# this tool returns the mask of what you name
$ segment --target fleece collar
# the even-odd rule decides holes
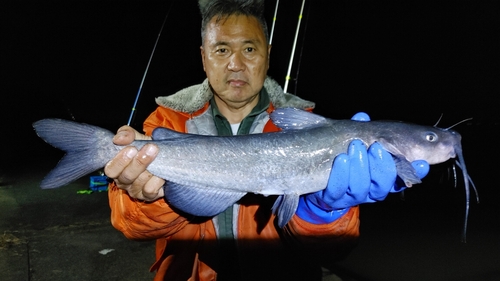
[[[176,111],[183,112],[191,114],[201,109],[214,96],[211,90],[207,78],[202,83],[185,88],[172,95],[157,97],[155,102],[160,106],[170,108]],[[303,109],[311,109],[315,106],[314,102],[307,101],[288,93],[284,93],[280,85],[276,81],[269,77],[268,76],[264,82],[264,87],[268,92],[270,101],[276,108],[283,107],[293,107]]]

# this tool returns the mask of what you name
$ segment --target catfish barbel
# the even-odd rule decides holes
[[[338,154],[346,152],[350,141],[360,139],[367,147],[377,141],[394,157],[398,175],[408,187],[421,182],[410,162],[416,160],[424,160],[431,164],[441,163],[456,157],[463,173],[466,193],[466,212],[462,238],[465,242],[470,197],[469,186],[470,179],[463,159],[460,134],[452,130],[393,121],[374,121],[364,122],[348,120],[333,120],[305,111],[292,108],[281,108],[270,113],[271,120],[283,130],[278,132],[232,136],[210,136],[181,133],[164,128],[156,128],[152,135],[153,140],[136,140],[131,145],[139,148],[148,143],[155,143],[160,149],[156,158],[148,167],[149,172],[166,180],[165,198],[172,206],[195,216],[215,216],[234,204],[247,193],[279,196],[272,209],[278,216],[278,224],[281,228],[291,219],[297,208],[300,195],[319,191],[326,187],[334,159]],[[113,144],[112,140],[115,134],[105,129],[90,125],[59,119],[44,119],[33,123],[34,130],[43,140],[66,153],[57,165],[41,182],[41,188],[56,188],[67,184],[102,167],[125,147]]]

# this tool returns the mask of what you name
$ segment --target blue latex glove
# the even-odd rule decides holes
[[[333,164],[328,184],[326,189],[300,197],[299,204],[296,214],[302,219],[311,223],[322,224],[333,222],[347,212],[350,207],[365,203],[370,203],[384,200],[389,193],[402,191],[406,188],[403,183],[397,176],[396,167],[392,156],[378,143],[374,143],[368,148],[359,140],[353,140],[350,144],[347,153],[341,154],[336,157]],[[418,160],[411,163],[420,178],[426,177],[429,170],[429,164],[423,160]],[[371,120],[366,113],[357,113],[351,120],[367,122]]]

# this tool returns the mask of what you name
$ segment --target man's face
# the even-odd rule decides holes
[[[208,23],[201,52],[204,69],[209,80],[210,84],[216,95],[227,103],[231,103],[235,106],[239,105],[243,106],[257,95],[262,88],[269,66],[269,59],[270,47],[268,47],[264,33],[261,26],[255,17],[242,15],[233,15],[216,22],[216,16]]]

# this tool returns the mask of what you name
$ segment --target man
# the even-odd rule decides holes
[[[371,146],[368,152],[361,142],[356,141],[351,144],[348,154],[337,157],[333,166],[328,186],[324,191],[302,196],[296,213],[284,228],[278,228],[271,210],[275,197],[249,194],[232,207],[213,218],[195,217],[172,208],[164,198],[164,190],[169,188],[169,183],[148,173],[147,167],[158,153],[158,147],[149,144],[138,151],[134,146],[121,151],[105,168],[106,175],[115,180],[110,186],[109,196],[113,225],[131,239],[156,239],[156,262],[151,269],[157,271],[156,280],[321,280],[321,267],[344,256],[354,246],[359,233],[359,203],[382,201],[388,193],[395,190],[396,171],[392,157],[377,144]],[[114,140],[116,144],[125,145],[136,139],[148,139],[155,127],[166,127],[182,132],[216,135],[229,135],[270,132],[279,130],[269,119],[269,113],[278,107],[294,107],[311,111],[315,103],[284,93],[277,83],[267,76],[271,46],[268,45],[267,28],[263,16],[263,2],[253,0],[215,0],[199,2],[202,15],[202,36],[201,57],[207,79],[201,84],[192,86],[170,96],[157,98],[158,108],[144,121],[145,136],[127,126],[120,128]],[[429,168],[426,162],[419,162],[414,165],[423,177]],[[339,195],[337,190],[345,190]]]

